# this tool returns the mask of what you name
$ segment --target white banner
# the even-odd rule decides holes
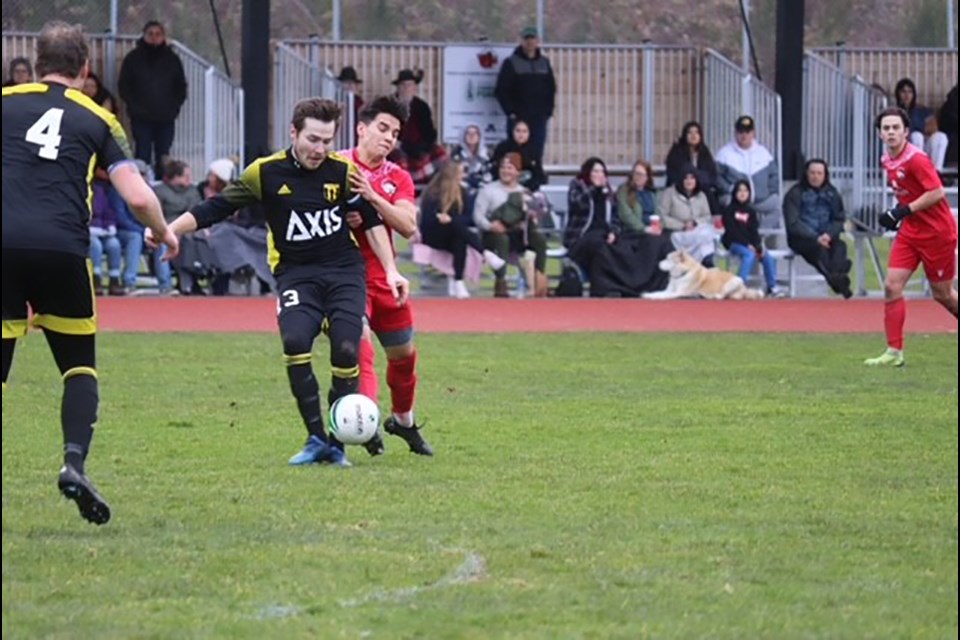
[[[511,55],[515,46],[492,46],[478,44],[474,45],[449,45],[444,48],[443,69],[444,76],[443,85],[443,120],[442,143],[455,144],[461,141],[463,129],[470,124],[478,124],[482,129],[484,142],[488,145],[495,144],[506,137],[506,118],[494,95],[497,76],[504,60]]]

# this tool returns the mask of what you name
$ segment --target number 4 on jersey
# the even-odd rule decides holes
[[[50,160],[57,160],[61,138],[59,134],[64,110],[60,108],[50,108],[27,130],[25,138],[27,141],[40,146],[38,153],[40,157]]]

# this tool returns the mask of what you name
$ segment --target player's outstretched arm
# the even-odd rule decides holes
[[[154,192],[146,182],[133,164],[125,163],[114,168],[109,175],[110,181],[127,204],[136,218],[145,225],[157,243],[166,245],[168,249],[166,256],[167,260],[171,259],[179,253],[179,242],[176,235],[171,232],[163,217],[161,205]]]
[[[402,200],[392,203],[377,193],[365,176],[357,171],[352,171],[349,175],[350,187],[353,192],[360,195],[372,205],[380,215],[386,225],[407,239],[411,238],[417,231],[417,209],[415,204],[408,200]]]
[[[409,282],[398,272],[386,229],[381,225],[367,230],[366,235],[372,249],[385,270],[387,283],[399,307],[406,303],[409,292]]]

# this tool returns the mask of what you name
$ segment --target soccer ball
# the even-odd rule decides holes
[[[377,404],[369,398],[361,394],[350,394],[337,399],[331,406],[329,412],[330,431],[339,441],[345,444],[363,444],[369,441],[377,434],[379,423],[379,410]]]

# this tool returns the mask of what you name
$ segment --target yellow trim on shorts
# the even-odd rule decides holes
[[[346,368],[331,366],[331,373],[333,377],[344,379],[349,379],[359,377],[359,364],[357,366]]]
[[[92,262],[88,257],[85,262],[87,267],[89,287],[89,293],[91,300],[92,317],[86,318],[66,318],[50,314],[36,314],[32,320],[32,326],[39,328],[45,328],[55,332],[70,335],[94,335],[97,331],[96,298],[94,293],[93,268]]]
[[[290,355],[284,354],[283,357],[284,361],[287,366],[292,366],[296,365],[309,364],[311,360],[312,354],[308,352],[308,353]]]
[[[17,319],[13,320],[2,320],[2,339],[15,339],[23,337],[27,334],[29,325],[27,319]]]
[[[64,372],[62,377],[64,381],[72,377],[80,375],[87,375],[91,376],[95,379],[99,378],[96,371],[93,367],[79,366],[69,369],[65,372]]]

